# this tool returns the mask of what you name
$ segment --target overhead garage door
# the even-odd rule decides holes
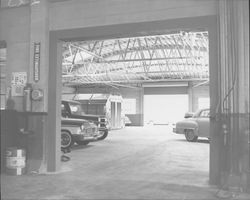
[[[188,95],[186,94],[178,94],[174,95],[170,94],[172,95],[144,95],[144,123],[146,124],[150,123],[157,124],[170,124],[174,123],[179,120],[183,119],[184,115],[188,110]]]

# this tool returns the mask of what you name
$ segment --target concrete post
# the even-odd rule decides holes
[[[221,157],[226,158],[224,163],[221,162],[221,175],[222,184],[231,187],[237,187],[243,189],[248,189],[250,184],[249,167],[249,154],[250,148],[248,143],[249,133],[249,1],[244,0],[230,1],[223,0],[219,2],[220,32],[220,75],[220,94],[221,104],[220,109],[222,116],[221,121],[225,121],[227,126],[227,134],[224,134],[221,130],[221,136],[227,138],[221,148]]]
[[[48,93],[48,111],[47,132],[47,136],[46,140],[47,148],[47,162],[48,160],[47,167],[48,171],[55,172],[60,170],[60,166],[61,150],[60,151],[61,143],[61,95],[62,85],[61,81],[62,71],[61,73],[62,67],[62,44],[54,34],[50,32],[50,37],[49,44],[50,42],[49,55],[49,67],[48,86],[49,84]]]
[[[141,113],[140,111],[141,115],[140,122],[140,126],[144,126],[144,89],[145,88],[141,87],[140,92],[140,105]]]
[[[193,107],[193,93],[192,84],[190,81],[188,84],[188,108],[189,112],[194,112]]]
[[[61,98],[61,68],[60,59],[61,51],[60,44],[58,47],[57,39],[49,36],[49,4],[48,0],[42,0],[38,4],[30,5],[31,14],[30,19],[30,62],[28,74],[28,80],[32,85],[34,89],[41,89],[44,95],[43,99],[39,101],[32,101],[32,112],[47,112],[48,114],[44,123],[43,154],[43,164],[40,169],[41,172],[46,171],[55,172],[60,170],[60,158],[61,154],[60,149],[61,141],[60,143],[61,130],[60,132],[61,122],[60,104]],[[50,53],[52,57],[52,61],[50,62],[49,58]],[[36,51],[40,49],[39,53]]]
[[[32,101],[32,111],[37,112],[47,112],[48,84],[48,78],[49,48],[49,19],[48,4],[47,0],[44,0],[37,4],[30,5],[31,12],[30,21],[30,63],[28,81],[36,88],[42,89],[44,94],[44,98],[40,101]],[[40,51],[39,53],[35,53],[35,44],[40,45]],[[35,54],[37,55],[35,59]]]

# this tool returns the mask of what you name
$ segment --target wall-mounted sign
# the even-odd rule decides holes
[[[23,96],[23,89],[27,82],[27,73],[25,72],[12,72],[11,88],[11,92],[12,96]]]
[[[40,42],[38,43],[34,43],[34,58],[33,73],[33,78],[35,82],[38,82],[40,79],[40,52],[41,44]]]

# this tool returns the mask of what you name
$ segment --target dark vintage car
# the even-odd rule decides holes
[[[193,142],[197,141],[198,137],[202,137],[209,138],[210,130],[210,109],[201,109],[196,112],[192,114],[193,113],[186,114],[185,117],[187,119],[177,122],[174,128],[173,127],[173,132],[179,134],[184,134],[186,138],[187,141]]]
[[[61,148],[64,149],[69,149],[75,142],[79,145],[86,145],[90,142],[96,141],[97,140],[98,132],[98,128],[95,124],[90,122],[86,120],[78,119],[62,118],[61,121]]]
[[[62,117],[67,118],[80,119],[84,119],[94,123],[98,126],[98,134],[99,134],[97,138],[98,140],[102,140],[106,138],[108,135],[107,120],[105,116],[97,115],[93,115],[85,114],[84,110],[83,110],[81,105],[79,102],[70,100],[63,100],[62,99],[61,106]]]

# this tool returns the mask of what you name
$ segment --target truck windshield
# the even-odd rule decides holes
[[[78,115],[82,115],[85,114],[82,109],[81,105],[76,103],[69,103],[70,109],[72,114]]]

